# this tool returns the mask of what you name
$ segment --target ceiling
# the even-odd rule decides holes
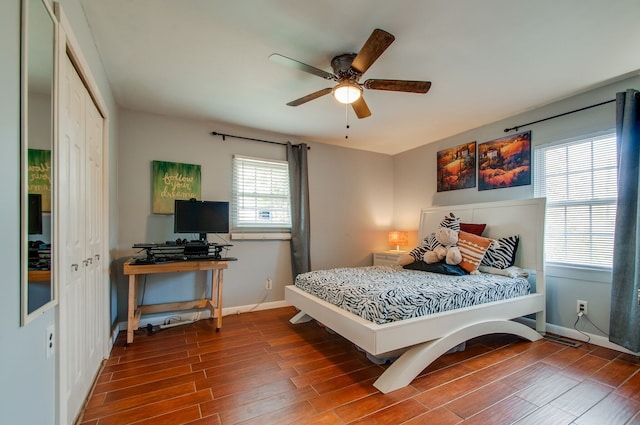
[[[601,86],[626,76],[637,75],[640,68],[640,24],[640,0],[547,0],[525,1],[499,0],[329,0],[301,2],[297,0],[80,0],[118,105],[127,109],[222,122],[285,135],[291,139],[320,142],[389,154],[395,154]],[[362,119],[327,95],[293,108],[285,103],[335,84],[331,81],[269,61],[268,56],[275,52],[331,73],[330,59],[341,53],[358,52],[375,27],[391,32],[396,39],[364,75],[361,81],[372,78],[432,81],[431,90],[426,94],[365,90],[364,96],[373,116]]]

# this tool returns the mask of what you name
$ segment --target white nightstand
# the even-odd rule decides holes
[[[380,265],[384,266],[395,265],[397,261],[400,256],[408,253],[408,251],[403,251],[389,250],[391,251],[373,252],[373,265],[375,266]]]

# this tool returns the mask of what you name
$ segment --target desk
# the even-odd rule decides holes
[[[216,331],[220,331],[222,324],[222,306],[223,270],[228,268],[228,262],[207,260],[199,261],[181,261],[151,264],[133,264],[134,259],[130,259],[124,263],[124,274],[129,276],[127,344],[133,343],[134,331],[138,328],[141,315],[146,314],[182,310],[209,308],[212,318],[217,318]],[[140,275],[196,271],[207,271],[211,269],[211,298],[191,301],[146,305],[138,305],[138,281]]]
[[[31,282],[43,282],[50,281],[51,279],[51,271],[49,270],[28,270],[28,281]]]

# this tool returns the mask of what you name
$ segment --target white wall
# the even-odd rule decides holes
[[[269,159],[286,160],[286,152],[283,146],[255,142],[209,135],[212,131],[280,142],[295,141],[285,135],[261,133],[255,130],[207,121],[199,121],[156,115],[128,110],[120,110],[118,187],[120,210],[120,223],[118,251],[119,263],[136,252],[130,248],[136,243],[173,241],[180,236],[173,233],[173,215],[152,214],[151,181],[151,165],[154,160],[201,165],[203,200],[231,200],[232,154],[238,154]],[[393,204],[393,162],[391,156],[319,144],[311,144],[308,152],[311,226],[311,263],[313,268],[371,264],[373,250],[388,249],[385,238],[392,220]],[[232,240],[233,247],[228,255],[239,258],[225,271],[224,308],[252,305],[263,299],[265,278],[272,278],[273,288],[264,302],[284,300],[284,285],[292,284],[289,241],[260,241]],[[196,299],[208,282],[205,273],[185,273],[179,275],[148,275],[144,303],[156,303]],[[120,322],[126,320],[126,306],[127,283],[119,266],[118,293],[118,314]],[[209,240],[213,242],[216,236],[210,235]]]
[[[528,112],[399,154],[394,157],[394,218],[396,227],[411,230],[418,229],[418,209],[434,205],[449,205],[533,197],[533,185],[479,192],[476,188],[436,193],[436,155],[438,151],[472,141],[481,143],[505,136],[504,129],[556,115],[616,98],[616,93],[631,88],[640,88],[640,76],[635,76],[550,105],[534,109]],[[566,328],[572,328],[576,318],[576,300],[586,300],[589,304],[589,318],[600,328],[608,332],[610,308],[610,273],[584,273],[574,270],[547,268],[547,322]],[[523,128],[518,131],[532,130],[532,148],[548,142],[615,128],[615,102]],[[577,329],[596,335],[603,334],[589,324]],[[417,235],[414,231],[412,245],[416,244]]]

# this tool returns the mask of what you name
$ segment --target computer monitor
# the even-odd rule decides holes
[[[200,201],[193,199],[189,200],[175,200],[174,221],[174,233],[198,233],[200,241],[207,241],[207,233],[229,233],[229,202],[225,201]]]
[[[43,234],[42,204],[42,194],[32,194],[28,194],[28,234]]]

